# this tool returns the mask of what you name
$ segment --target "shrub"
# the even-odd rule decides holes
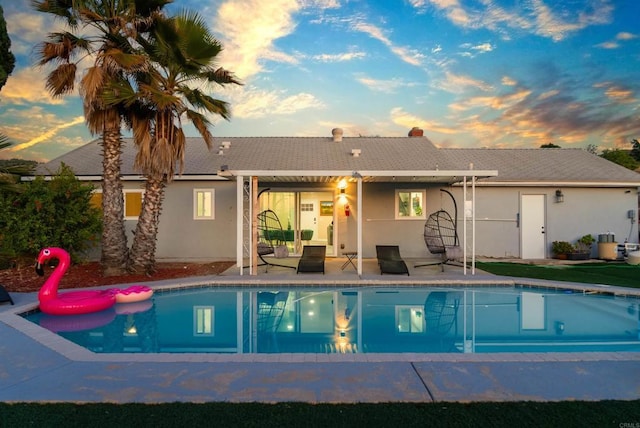
[[[34,257],[42,247],[57,246],[66,249],[75,260],[82,251],[94,245],[100,236],[101,228],[101,217],[98,209],[92,206],[90,202],[93,186],[80,183],[69,167],[63,164],[50,181],[45,181],[43,177],[38,177],[31,182],[25,183],[23,191],[19,193],[0,193],[0,255],[13,258]]]

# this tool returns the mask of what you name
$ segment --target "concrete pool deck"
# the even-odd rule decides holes
[[[640,400],[640,352],[441,354],[94,354],[16,315],[37,306],[37,293],[11,293],[16,305],[0,304],[0,402],[107,402],[111,403],[224,402],[278,402],[297,401],[313,403],[492,401],[631,400]],[[344,262],[338,259],[327,270],[328,275],[296,275],[285,269],[269,268],[269,274],[256,277],[240,276],[231,271],[221,276],[180,281],[180,286],[202,281],[224,283],[255,280],[259,283],[290,281],[316,283],[358,279],[340,271],[341,278],[330,274]],[[489,275],[463,276],[460,268],[446,267],[443,274],[439,267],[425,268],[409,277],[378,276],[369,267],[359,282],[365,284],[378,281],[417,282],[429,281],[466,283],[497,278]],[[624,294],[640,295],[640,290],[621,290]],[[157,282],[154,286],[163,287],[167,283]]]

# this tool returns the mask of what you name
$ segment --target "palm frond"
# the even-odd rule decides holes
[[[52,93],[54,98],[73,91],[75,82],[77,67],[75,63],[67,63],[60,65],[50,73],[47,77],[45,85],[48,91]]]
[[[31,3],[32,8],[40,12],[52,14],[53,15],[65,19],[68,24],[72,27],[77,26],[77,20],[72,10],[74,0],[32,0]]]
[[[211,149],[214,141],[213,136],[209,130],[210,122],[205,116],[195,111],[191,110],[187,110],[185,114],[192,123],[202,137],[208,149]]]
[[[105,84],[105,79],[106,73],[104,68],[97,66],[92,66],[87,69],[80,83],[80,94],[84,99],[95,100]]]
[[[37,46],[37,51],[39,55],[39,65],[44,65],[51,62],[69,62],[73,57],[81,52],[85,53],[89,52],[91,42],[87,39],[80,37],[68,32],[58,32],[48,34],[48,40],[42,43]]]
[[[243,85],[243,83],[237,79],[233,72],[228,71],[221,67],[218,68],[218,69],[202,73],[203,77],[207,79],[210,83],[216,83],[222,86],[226,84],[232,84]]]

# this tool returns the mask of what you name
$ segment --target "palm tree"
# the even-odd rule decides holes
[[[46,87],[55,97],[73,92],[78,67],[77,63],[87,55],[94,60],[93,66],[88,69],[81,81],[80,88],[87,126],[93,134],[102,136],[103,160],[102,198],[103,218],[102,251],[101,261],[105,275],[119,274],[125,271],[128,252],[124,223],[124,202],[120,178],[121,164],[121,131],[122,117],[127,115],[125,105],[119,104],[106,105],[101,98],[101,94],[111,81],[126,79],[133,73],[144,70],[148,67],[147,56],[137,51],[131,42],[148,29],[156,14],[172,0],[32,0],[33,7],[37,10],[63,19],[73,32],[80,27],[89,28],[94,35],[86,38],[67,31],[50,34],[47,41],[42,43],[39,51],[40,65],[53,64],[57,66],[47,76]]]
[[[192,12],[184,12],[177,16],[158,20],[147,38],[140,38],[139,42],[150,56],[153,67],[147,72],[139,74],[134,88],[129,81],[121,81],[112,86],[109,96],[104,97],[114,104],[135,105],[129,121],[138,150],[135,163],[146,177],[144,198],[129,257],[129,271],[152,273],[155,268],[156,239],[165,186],[174,178],[177,165],[179,174],[183,168],[185,144],[185,135],[182,126],[183,117],[192,122],[210,149],[213,143],[213,137],[209,130],[210,122],[202,112],[217,114],[228,120],[230,115],[227,103],[212,97],[198,88],[213,84],[241,84],[232,73],[222,68],[214,68],[214,61],[223,48],[213,36],[200,16]]]

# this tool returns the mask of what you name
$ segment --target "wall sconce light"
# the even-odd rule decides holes
[[[345,202],[346,200],[346,189],[347,185],[346,180],[342,179],[338,182],[339,196],[340,201]]]
[[[564,195],[560,189],[557,189],[555,193],[555,199],[556,203],[563,203],[564,201]]]
[[[556,321],[555,324],[555,331],[557,335],[561,335],[563,334],[565,329],[565,325],[564,322],[560,321]]]

